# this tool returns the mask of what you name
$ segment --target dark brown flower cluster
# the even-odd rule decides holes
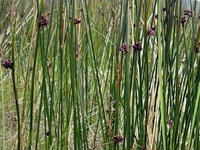
[[[116,136],[115,137],[114,135],[113,140],[115,144],[119,144],[118,143],[123,141],[123,137],[120,135]]]
[[[133,46],[134,50],[137,51],[142,51],[142,43],[140,42],[136,42]]]
[[[123,43],[122,44],[119,49],[121,52],[128,52],[127,49],[127,43],[125,42]]]
[[[200,44],[200,42],[197,41],[197,38],[194,38],[194,49],[195,53],[199,53],[200,52],[199,48]]]
[[[42,15],[40,19],[40,23],[39,21],[38,26],[39,28],[47,25],[48,24],[48,20],[46,16],[44,15]]]
[[[173,122],[170,118],[167,122],[168,125],[171,126],[172,126]]]
[[[137,42],[133,45],[131,46],[133,47],[135,51],[142,51],[142,43],[141,42]],[[126,42],[122,43],[122,44],[119,48],[120,51],[123,52],[128,52],[127,49],[127,43]]]
[[[13,61],[10,59],[6,59],[8,60],[4,60],[2,64],[2,66],[6,69],[13,69]]]
[[[74,24],[77,25],[75,24],[80,24],[81,22],[81,20],[75,17],[74,20]]]
[[[48,131],[46,131],[45,135],[48,136],[50,135],[50,132]]]
[[[181,17],[181,22],[183,28],[185,26],[186,18],[184,15]]]
[[[188,8],[184,10],[184,15],[187,16],[191,17],[192,15],[191,9],[190,11]]]
[[[200,51],[198,46],[196,46],[195,49],[195,53],[199,53]]]
[[[147,30],[147,36],[151,36],[155,35],[155,31],[156,27],[154,26],[150,28]]]
[[[186,18],[186,16],[191,17],[192,17],[192,13],[191,10],[189,10],[188,8],[184,10],[184,14],[181,18],[181,23],[183,28],[185,26]]]
[[[167,7],[164,7],[162,9],[164,13],[167,9],[165,8]]]
[[[154,18],[155,17],[157,20],[158,18],[158,14],[155,14]]]

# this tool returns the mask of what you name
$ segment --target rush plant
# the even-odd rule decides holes
[[[47,149],[92,150],[96,149],[109,150],[131,150],[135,149],[142,150],[153,150],[162,149],[167,150],[188,149],[200,150],[200,84],[200,55],[200,32],[198,8],[198,1],[190,1],[186,2],[175,0],[124,0],[120,1],[114,0],[48,0],[37,0],[33,1],[25,0],[0,0],[0,12],[0,55],[2,64],[0,68],[0,111],[1,118],[0,125],[0,149]]]

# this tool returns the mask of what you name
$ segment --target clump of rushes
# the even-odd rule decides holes
[[[81,23],[81,19],[79,19],[76,17],[75,16],[74,21],[75,26],[76,24],[80,24]]]
[[[156,26],[154,26],[150,28],[147,30],[147,36],[151,36],[155,35],[155,32]]]
[[[10,59],[6,59],[8,60],[4,60],[2,64],[3,67],[7,69],[13,69],[13,61]]]
[[[134,50],[137,51],[142,51],[142,43],[140,42],[136,42],[133,46]]]
[[[121,52],[128,52],[127,49],[127,43],[125,42],[123,43],[122,44],[119,49]]]
[[[48,20],[46,16],[47,15],[42,14],[44,15],[41,15],[40,22],[39,21],[38,26],[39,28],[47,25],[48,24]]]
[[[116,135],[118,136],[114,136],[113,139],[114,143],[117,144],[118,144],[118,143],[123,141],[123,137],[120,135]]]

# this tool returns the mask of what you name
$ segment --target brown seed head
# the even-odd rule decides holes
[[[47,25],[48,24],[48,20],[46,16],[44,15],[42,15],[40,19],[40,23],[39,21],[38,26],[39,28]]]
[[[8,60],[4,60],[2,64],[2,66],[6,69],[11,68],[9,69],[13,69],[13,61],[10,59],[6,59]]]
[[[123,137],[120,135],[116,136],[113,137],[113,141],[115,144],[119,144],[118,143],[123,141]]]
[[[186,20],[185,16],[183,16],[181,18],[181,22],[183,28],[185,25]]]
[[[74,24],[77,25],[75,24],[80,24],[81,22],[81,20],[75,17],[74,20]]]
[[[190,11],[188,8],[184,10],[184,15],[191,17],[192,15],[191,9]]]
[[[135,50],[136,51],[142,51],[142,43],[140,42],[136,42],[133,46],[133,47]]]
[[[155,35],[155,31],[156,27],[154,26],[150,28],[147,30],[147,36],[151,36]]]
[[[123,43],[122,44],[119,49],[121,52],[128,52],[127,49],[127,43],[125,42]]]

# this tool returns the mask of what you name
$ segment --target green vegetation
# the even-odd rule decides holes
[[[162,150],[183,150],[200,150],[200,61],[199,57],[200,35],[199,19],[195,3],[191,2],[187,9],[183,10],[182,1],[174,0],[163,1],[159,0],[135,0],[131,1],[125,0],[120,1],[116,0],[64,0],[59,2],[55,0],[37,0],[33,1],[23,0],[0,0],[0,19],[0,55],[2,63],[0,67],[0,114],[1,118],[0,125],[0,149],[36,149],[40,150],[47,149],[92,150],[96,149],[109,150]]]

